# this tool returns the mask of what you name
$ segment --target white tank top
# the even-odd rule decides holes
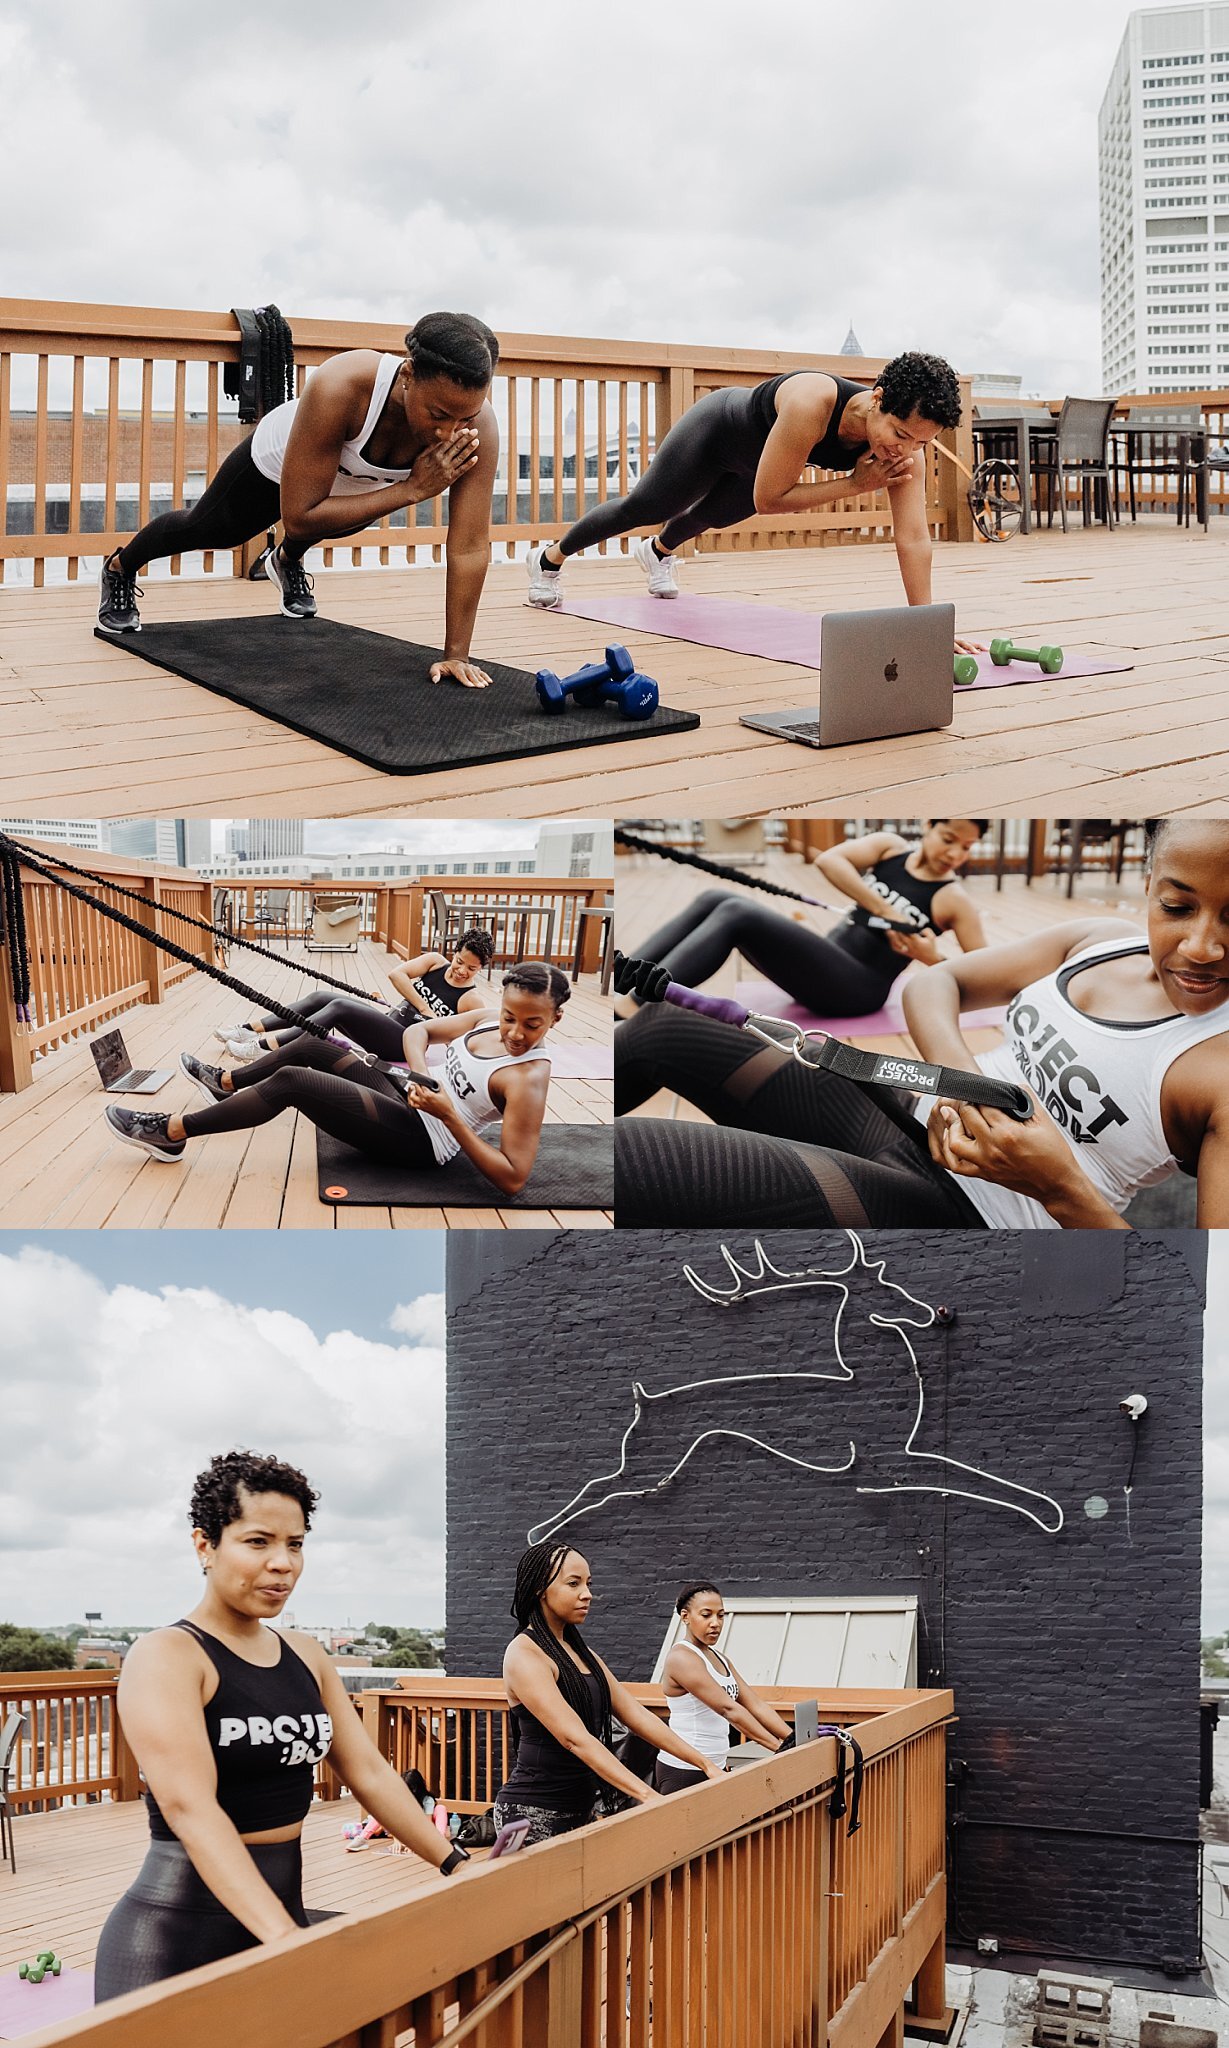
[[[710,1761],[724,1763],[730,1747],[730,1725],[724,1717],[689,1691],[676,1697],[668,1696],[668,1724],[673,1731]],[[674,1647],[690,1650],[700,1657],[709,1674],[735,1703],[739,1697],[738,1683],[719,1651],[712,1652],[722,1666],[722,1670],[715,1670],[704,1651],[692,1641],[685,1640]]]
[[[444,1065],[439,1077],[458,1107],[463,1119],[473,1131],[479,1132],[502,1118],[503,1110],[493,1102],[489,1090],[490,1079],[497,1071],[538,1060],[545,1060],[549,1066],[551,1055],[541,1044],[520,1055],[506,1054],[491,1060],[478,1057],[470,1049],[470,1039],[494,1029],[488,1022],[448,1043]],[[445,1163],[461,1149],[459,1140],[451,1129],[435,1117],[419,1112],[425,1125],[438,1163]]]
[[[1182,1052],[1229,1031],[1229,1003],[1198,1019],[1178,1015],[1136,1023],[1108,1022],[1084,1014],[1073,1005],[1067,989],[1080,970],[1116,957],[1147,953],[1146,943],[1133,937],[1081,949],[1054,973],[1020,991],[1008,1008],[1005,1042],[976,1060],[981,1072],[1031,1087],[1060,1128],[1095,1188],[1119,1215],[1137,1192],[1168,1179],[1179,1168],[1165,1137],[1161,1115],[1161,1087],[1169,1067]],[[996,1228],[1059,1228],[1041,1203],[985,1180],[952,1176],[989,1225]],[[925,1122],[936,1098],[920,1100],[915,1114]]]
[[[367,413],[359,433],[342,446],[337,474],[329,495],[336,496],[350,495],[405,481],[411,474],[410,468],[392,469],[378,468],[362,452],[380,417],[393,382],[405,358],[385,353],[379,358]],[[257,468],[269,479],[280,483],[286,448],[299,400],[294,398],[266,413],[256,426],[251,443],[251,456]]]

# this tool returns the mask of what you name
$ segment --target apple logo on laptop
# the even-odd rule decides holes
[[[898,679],[898,666],[895,659],[891,659],[885,667],[884,672],[885,681],[894,682]]]

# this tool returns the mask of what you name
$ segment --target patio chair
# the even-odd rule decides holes
[[[1136,519],[1136,478],[1176,477],[1177,481],[1177,521],[1190,526],[1193,485],[1199,465],[1192,459],[1192,442],[1205,433],[1202,410],[1198,404],[1166,406],[1139,405],[1127,408],[1126,426],[1151,430],[1143,440],[1130,436],[1122,454],[1115,445],[1115,493],[1117,497],[1117,474],[1120,464],[1125,467],[1131,520]],[[1153,491],[1143,493],[1150,498]]]
[[[586,919],[595,918],[601,922],[601,948],[599,964],[601,994],[608,995],[613,971],[614,939],[614,897],[607,893],[602,906],[581,906],[576,914],[576,939],[571,978],[573,985],[577,982],[581,969],[586,933]]]
[[[0,1730],[0,1863],[4,1860],[6,1848],[11,1871],[15,1875],[15,1855],[13,1831],[13,1809],[9,1794],[9,1781],[18,1740],[26,1727],[26,1718],[23,1712],[12,1709]]]
[[[267,932],[276,930],[281,932],[288,945],[290,936],[289,919],[291,891],[287,890],[272,890],[265,892],[263,900],[254,907],[251,920],[253,925]]]
[[[362,905],[357,899],[317,895],[313,900],[311,927],[306,942],[306,951],[310,953],[327,952],[357,952],[361,933]]]
[[[456,943],[469,923],[466,906],[451,904],[444,891],[437,889],[427,891],[431,922],[430,948],[451,956]]]
[[[1038,474],[1047,474],[1057,492],[1063,531],[1068,532],[1067,479],[1073,476],[1080,481],[1083,523],[1089,524],[1090,490],[1094,493],[1093,511],[1098,501],[1106,524],[1112,528],[1118,517],[1112,486],[1109,444],[1109,429],[1116,402],[1114,398],[1082,399],[1069,397],[1065,399],[1058,419],[1052,457],[1039,461]],[[1053,489],[1049,507],[1049,525],[1053,524]]]

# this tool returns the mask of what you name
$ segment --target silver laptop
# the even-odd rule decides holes
[[[104,1089],[108,1092],[132,1092],[149,1094],[157,1091],[172,1077],[171,1070],[134,1069],[121,1032],[116,1029],[92,1041],[90,1047]]]
[[[742,714],[739,721],[747,727],[816,748],[939,729],[950,724],[954,714],[954,650],[955,608],[950,603],[826,614],[820,622],[821,669],[818,707]]]

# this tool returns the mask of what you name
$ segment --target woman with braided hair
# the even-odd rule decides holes
[[[450,956],[432,949],[390,971],[388,979],[400,1000],[390,1004],[375,994],[368,998],[343,996],[330,989],[317,990],[291,1004],[296,1013],[344,1036],[380,1057],[396,1061],[401,1058],[403,1033],[409,1025],[423,1018],[446,1017],[488,1009],[491,991],[478,987],[478,978],[494,958],[494,940],[490,931],[475,927],[461,933]],[[304,1035],[271,1012],[239,1025],[218,1027],[214,1035],[237,1061],[249,1062]]]
[[[490,509],[498,455],[498,424],[488,396],[499,353],[496,336],[471,315],[442,312],[421,317],[406,335],[404,356],[365,349],[342,351],[313,372],[300,395],[273,409],[226,458],[195,505],[158,516],[103,563],[99,626],[115,634],[140,630],[136,576],[149,561],[192,551],[235,549],[281,520],[284,536],[265,561],[267,576],[280,590],[283,616],[312,619],[317,609],[303,559],[310,548],[365,530],[387,515],[449,493],[444,657],[430,669],[432,682],[448,678],[468,687],[485,688],[491,679],[468,655],[488,563]]]
[[[565,1543],[548,1540],[526,1548],[518,1563],[512,1613],[519,1628],[505,1654],[503,1670],[515,1747],[514,1769],[494,1800],[496,1827],[517,1819],[529,1820],[529,1844],[567,1833],[621,1806],[654,1804],[661,1796],[613,1755],[612,1716],[656,1750],[668,1752],[687,1769],[717,1780],[723,1771],[635,1700],[580,1633],[594,1598],[586,1558]]]
[[[928,819],[920,840],[910,841],[891,829],[867,834],[815,855],[823,878],[850,900],[850,912],[825,935],[734,890],[706,889],[635,948],[640,955],[668,969],[674,981],[696,988],[715,975],[733,952],[737,951],[763,976],[817,1014],[833,1017],[864,1016],[881,1008],[896,980],[912,960],[931,966],[943,959],[937,939],[950,930],[964,952],[986,944],[977,907],[957,877],[987,826],[987,819]]]

